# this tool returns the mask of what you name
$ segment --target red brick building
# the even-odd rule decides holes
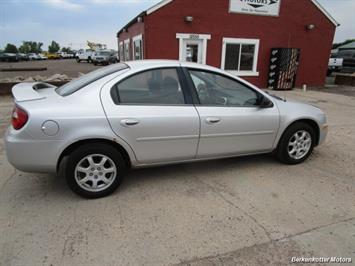
[[[271,53],[272,48],[299,48],[299,62],[294,85],[299,86],[305,84],[312,86],[324,85],[328,61],[336,28],[338,24],[324,8],[315,0],[163,0],[156,5],[138,15],[117,33],[119,50],[122,61],[145,59],[175,59],[191,61],[207,64],[224,69],[242,77],[260,87],[268,87]]]

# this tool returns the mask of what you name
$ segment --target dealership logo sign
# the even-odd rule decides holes
[[[278,0],[241,0],[239,1],[244,2],[253,7],[256,8],[264,7],[265,6],[274,4],[278,2]]]
[[[280,8],[281,0],[230,0],[230,12],[249,14],[255,15],[274,16],[278,16]]]

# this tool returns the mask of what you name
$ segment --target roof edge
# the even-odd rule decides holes
[[[140,14],[135,17],[123,27],[117,32],[117,38],[119,37],[119,33],[120,35],[123,31],[125,29],[129,27],[136,22],[139,17],[143,17],[149,15],[163,7],[168,4],[172,2],[174,0],[163,0],[159,2],[145,11],[141,12]]]
[[[158,10],[168,4],[172,2],[174,0],[163,0],[159,2],[150,8],[146,11],[147,15],[148,15]]]
[[[317,0],[311,0],[316,7],[318,7],[319,10],[333,23],[336,27],[340,26],[340,23],[333,17],[332,16]]]
[[[139,17],[143,17],[147,15],[146,11],[144,11],[140,13],[136,16],[124,26],[117,32],[116,37],[119,38],[119,36],[124,30],[125,29],[126,29],[135,23],[136,23]]]

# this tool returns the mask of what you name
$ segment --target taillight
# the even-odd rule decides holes
[[[19,130],[20,129],[25,125],[28,120],[28,116],[27,112],[20,108],[21,107],[15,106],[12,113],[12,125],[15,130]]]

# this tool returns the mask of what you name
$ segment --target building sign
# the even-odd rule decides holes
[[[281,0],[230,0],[230,12],[242,13],[247,14],[257,15],[272,16],[278,16],[280,8]]]

